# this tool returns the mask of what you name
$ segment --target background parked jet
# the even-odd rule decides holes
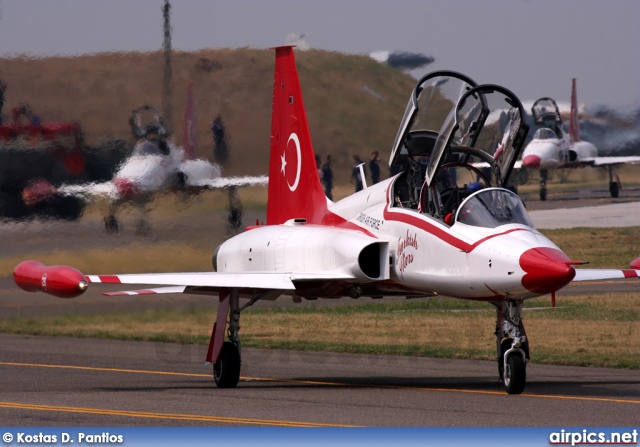
[[[546,200],[547,194],[547,187],[548,169],[557,168],[571,168],[588,166],[603,167],[609,170],[609,190],[612,197],[618,197],[621,184],[616,171],[616,166],[626,163],[640,163],[640,156],[615,156],[599,157],[597,148],[591,143],[580,139],[576,85],[576,78],[572,79],[571,110],[568,134],[564,131],[560,114],[557,104],[553,99],[546,97],[538,99],[532,106],[532,114],[535,123],[543,127],[539,128],[523,152],[521,165],[516,166],[526,169],[540,169],[540,200]]]
[[[133,110],[130,121],[133,134],[138,140],[131,154],[116,171],[111,181],[97,183],[52,185],[45,181],[36,181],[26,188],[22,195],[26,204],[34,204],[55,196],[78,197],[90,202],[94,197],[103,197],[109,199],[109,206],[104,219],[107,232],[116,232],[120,229],[116,214],[123,204],[132,203],[139,209],[141,216],[136,227],[137,233],[144,234],[150,229],[145,217],[147,204],[158,193],[181,191],[194,194],[203,189],[226,189],[229,197],[229,222],[235,229],[241,225],[242,208],[236,188],[248,186],[267,185],[268,176],[246,177],[222,177],[220,165],[198,157],[198,150],[195,138],[195,115],[193,101],[192,85],[189,84],[184,118],[182,147],[176,147],[168,140],[169,132],[162,116],[154,107],[146,105]]]

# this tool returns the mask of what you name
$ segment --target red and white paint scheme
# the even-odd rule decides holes
[[[505,187],[528,130],[520,101],[508,89],[495,85],[477,85],[469,78],[456,72],[434,72],[420,79],[412,94],[392,150],[391,165],[404,167],[399,174],[334,203],[325,197],[318,177],[292,47],[278,47],[276,51],[268,199],[266,224],[254,226],[222,243],[213,254],[214,273],[125,274],[76,276],[69,273],[66,294],[76,293],[85,283],[152,284],[160,287],[109,294],[189,293],[218,295],[220,301],[206,361],[213,363],[214,378],[219,387],[235,387],[240,375],[240,312],[260,300],[273,300],[285,294],[295,301],[320,298],[405,296],[411,298],[443,296],[488,302],[496,308],[496,336],[499,371],[507,392],[517,394],[524,390],[529,347],[522,320],[523,300],[557,292],[572,281],[638,277],[639,269],[617,270],[576,269],[582,262],[569,259],[560,249],[534,228],[519,197]],[[44,267],[27,261],[16,267],[15,280],[23,289],[51,291],[38,286]],[[491,165],[491,175],[481,172],[470,164],[471,157],[481,159]],[[499,135],[497,121],[490,116],[499,116],[504,135]]]
[[[598,152],[595,146],[589,142],[580,139],[576,85],[576,79],[572,78],[571,109],[568,134],[564,131],[559,110],[555,101],[547,97],[538,99],[532,106],[532,113],[535,123],[542,126],[535,133],[532,139],[523,151],[521,163],[517,164],[516,168],[540,170],[540,200],[546,200],[546,191],[547,169],[570,168],[589,166],[604,167],[609,170],[610,193],[612,197],[618,197],[621,183],[614,169],[616,165],[628,163],[640,163],[640,156],[608,157],[598,157]]]

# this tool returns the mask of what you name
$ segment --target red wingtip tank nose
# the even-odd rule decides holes
[[[574,278],[576,273],[574,268],[569,265],[570,259],[561,251],[553,248],[543,247],[530,249],[522,254],[519,262],[522,269],[526,272],[522,279],[522,285],[528,290],[535,293],[545,294],[557,291],[569,283]]]
[[[630,263],[630,267],[631,269],[640,270],[640,257],[638,257]]]
[[[74,298],[84,293],[88,286],[88,281],[82,273],[72,267],[64,266],[47,266],[37,261],[24,261],[16,266],[13,272],[14,281],[21,289],[31,292],[41,291],[60,298]]]

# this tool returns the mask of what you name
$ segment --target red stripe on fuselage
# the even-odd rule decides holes
[[[531,230],[520,228],[516,228],[512,229],[485,237],[472,244],[466,242],[461,240],[435,225],[417,217],[395,212],[394,212],[385,207],[384,218],[389,221],[395,221],[404,223],[421,229],[426,232],[431,234],[448,244],[465,252],[470,252],[484,242],[490,239],[517,231],[525,231],[532,232]]]

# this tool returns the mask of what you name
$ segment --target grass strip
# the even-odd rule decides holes
[[[277,307],[266,309],[249,309],[242,314],[242,343],[246,347],[369,354],[419,356],[492,360],[495,356],[495,309],[488,304],[441,298],[421,300],[326,306],[296,307]],[[640,369],[640,303],[633,293],[590,295],[559,298],[559,308],[550,309],[548,300],[531,300],[523,315],[530,341],[532,362],[549,364]],[[17,318],[0,321],[0,332],[37,335],[88,337],[207,345],[216,311],[192,308],[187,310],[152,310],[136,313],[56,316],[30,319]]]

